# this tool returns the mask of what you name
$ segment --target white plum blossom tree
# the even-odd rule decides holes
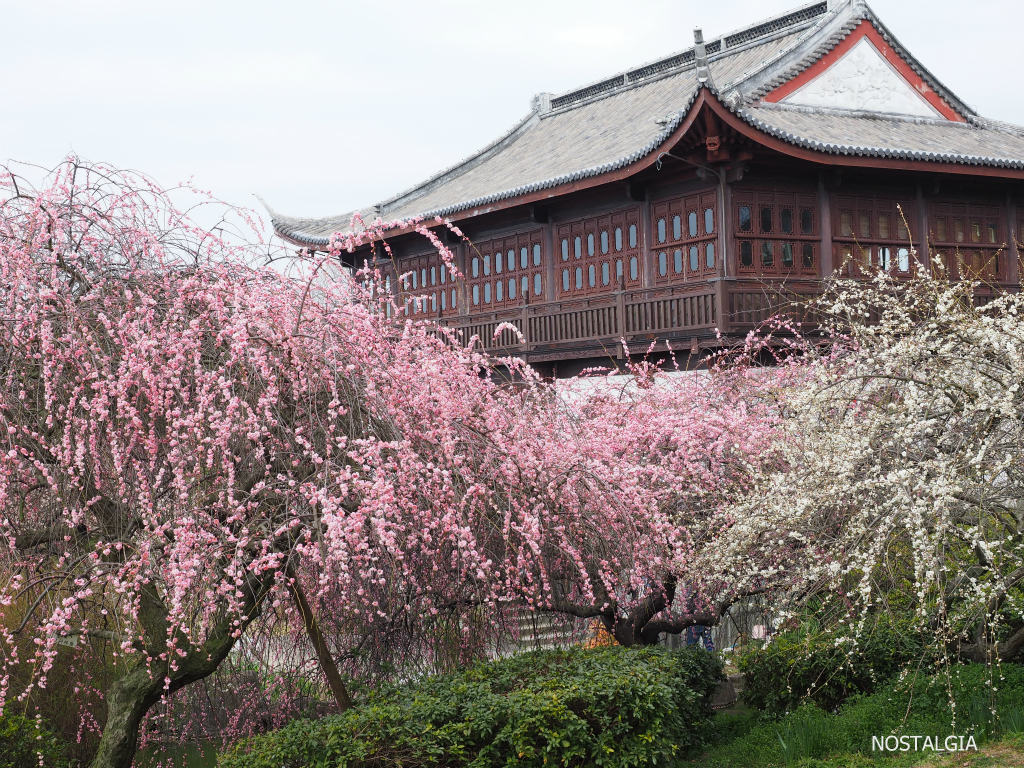
[[[807,602],[808,597],[830,595],[847,606],[846,621],[862,622],[870,613],[910,605],[919,624],[949,656],[981,661],[1017,659],[1024,651],[1024,307],[1020,294],[997,294],[974,282],[948,278],[939,263],[906,281],[880,274],[871,280],[836,279],[812,308],[827,336],[793,341],[797,354],[786,357],[791,385],[777,391],[782,424],[778,446],[782,463],[762,474],[747,497],[734,507],[726,562],[747,581],[759,576],[742,566],[757,552],[771,575],[782,571],[794,576],[788,609]]]

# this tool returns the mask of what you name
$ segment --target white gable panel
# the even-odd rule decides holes
[[[868,38],[864,37],[825,71],[783,99],[782,103],[801,106],[835,108],[925,117],[943,117],[940,113],[919,94],[885,59]]]

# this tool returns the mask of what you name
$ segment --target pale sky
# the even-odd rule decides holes
[[[167,186],[187,178],[232,203],[254,206],[257,193],[283,214],[334,215],[397,193],[475,151],[507,130],[527,113],[532,95],[540,91],[561,92],[690,46],[694,25],[713,37],[798,6],[794,0],[509,0],[389,0],[344,2],[197,0],[162,3],[133,0],[56,1],[0,0],[6,76],[0,82],[0,158],[52,166],[68,153],[146,172]],[[1024,125],[1022,28],[1024,4],[1016,0],[874,0],[870,4],[897,37],[947,86],[984,116]]]

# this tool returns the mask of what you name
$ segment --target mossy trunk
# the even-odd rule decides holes
[[[239,628],[228,615],[212,628],[205,642],[182,658],[170,672],[166,662],[149,665],[139,663],[131,667],[111,685],[106,694],[107,718],[96,755],[89,768],[130,768],[137,751],[139,728],[147,712],[164,694],[166,677],[171,677],[166,693],[172,694],[184,686],[207,677],[219,667],[237,641],[235,629],[245,630],[258,613],[258,607],[272,585],[274,577],[272,573],[260,579],[253,577],[249,586],[245,617]],[[162,610],[162,604],[154,592],[142,603],[149,637],[160,637],[158,630],[166,625],[166,612]]]
[[[97,753],[90,765],[93,768],[130,768],[136,753],[141,722],[147,712],[159,699],[163,689],[163,674],[157,676],[144,666],[140,665],[133,668],[114,683],[107,691],[107,720],[103,730]]]

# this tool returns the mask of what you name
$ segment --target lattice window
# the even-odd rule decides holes
[[[949,201],[931,203],[929,211],[929,233],[930,255],[934,258],[941,258],[946,267],[948,275],[953,278],[967,277],[984,280],[996,280],[1005,279],[1007,238],[1003,230],[1004,213],[1001,206]]]
[[[877,270],[883,270],[896,275],[907,276],[914,270],[914,258],[911,252],[912,241],[916,240],[916,229],[913,204],[890,197],[865,195],[861,196],[836,196],[833,207],[833,226],[834,260],[836,268],[849,275],[865,275]]]
[[[455,280],[439,255],[436,251],[428,254],[401,259],[400,265],[403,280],[398,287],[401,291],[395,291],[395,298],[406,313],[415,316],[447,316],[457,313],[457,288]],[[388,274],[386,281],[388,288],[392,285],[392,276]]]
[[[543,239],[541,229],[530,232],[512,235],[475,244],[470,248],[467,263],[468,306],[471,312],[514,306],[542,300],[544,294]]]
[[[736,243],[736,273],[740,275],[761,276],[815,276],[819,274],[820,229],[816,194],[780,189],[746,189],[735,192],[733,207],[734,235]]]
[[[655,284],[669,284],[687,281],[705,280],[717,274],[717,196],[715,191],[657,202],[652,207],[652,223],[653,241],[651,249],[652,272]]]
[[[392,291],[394,284],[393,271],[387,267],[382,265],[376,265],[380,276],[380,281],[364,276],[360,281],[362,288],[368,292],[371,298],[375,301],[379,301],[387,297],[392,298]],[[390,318],[393,314],[393,306],[389,302],[382,305],[383,312]]]
[[[583,296],[611,292],[619,287],[638,287],[642,278],[641,252],[642,240],[640,230],[639,208],[634,208],[600,216],[559,224],[556,229],[557,294],[561,297]]]

